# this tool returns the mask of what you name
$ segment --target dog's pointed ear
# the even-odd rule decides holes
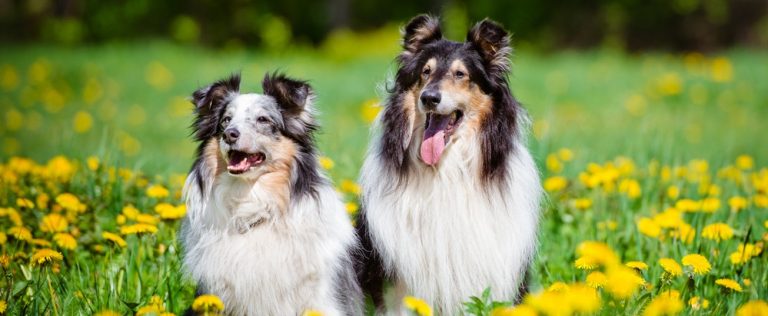
[[[439,40],[443,38],[438,19],[428,15],[423,14],[417,16],[410,20],[403,30],[403,42],[402,44],[405,51],[410,54],[414,54],[421,50],[424,45]]]
[[[508,33],[500,24],[488,19],[484,19],[473,26],[467,34],[467,41],[473,44],[476,49],[482,56],[486,65],[494,75],[505,75],[510,66],[509,56],[511,52],[510,37]]]
[[[290,133],[296,135],[303,135],[314,130],[315,126],[313,115],[314,110],[313,105],[315,95],[313,89],[307,82],[290,78],[282,74],[276,73],[266,74],[262,82],[263,93],[274,98],[283,115],[285,123],[285,130]]]
[[[199,89],[192,94],[192,101],[195,106],[195,110],[196,117],[194,126],[196,139],[199,141],[205,140],[215,135],[217,129],[221,107],[225,104],[226,99],[239,92],[240,78],[240,74],[233,74],[228,78],[220,80],[208,86]]]

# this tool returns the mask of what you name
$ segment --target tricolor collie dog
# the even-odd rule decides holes
[[[435,308],[438,314],[462,313],[462,303],[490,288],[494,300],[515,300],[525,289],[525,275],[536,248],[541,188],[536,166],[524,143],[527,114],[511,94],[507,79],[510,48],[508,34],[500,25],[488,20],[481,21],[469,31],[465,42],[454,42],[442,38],[438,20],[423,14],[411,20],[404,29],[403,51],[397,59],[399,66],[390,94],[378,119],[373,142],[362,169],[363,207],[358,223],[358,233],[362,240],[366,263],[359,273],[364,289],[381,302],[381,278],[394,280],[396,294],[417,296],[424,299]]]
[[[188,213],[184,221],[181,236],[185,252],[184,267],[197,283],[199,294],[214,294],[222,298],[227,315],[300,315],[306,310],[317,310],[326,315],[359,315],[362,308],[361,294],[351,256],[356,247],[357,239],[340,197],[319,169],[313,137],[316,126],[312,109],[313,91],[306,83],[275,74],[266,76],[262,82],[264,94],[239,93],[240,76],[234,76],[195,91],[192,98],[195,108],[194,136],[199,143],[196,160],[186,181],[184,192]]]

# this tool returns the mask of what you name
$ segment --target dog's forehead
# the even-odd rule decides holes
[[[240,94],[231,100],[228,106],[228,110],[237,113],[243,113],[248,114],[269,112],[270,113],[279,113],[275,99],[273,97],[265,95],[253,93],[249,93],[247,94]]]

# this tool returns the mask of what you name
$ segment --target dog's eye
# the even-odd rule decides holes
[[[428,77],[431,73],[431,69],[428,67],[423,70],[422,74],[425,78]]]
[[[229,116],[225,117],[224,117],[221,122],[221,125],[224,126],[229,125],[227,124],[231,121],[231,117],[227,117]]]
[[[256,119],[258,123],[270,123],[270,120],[265,116],[258,116],[260,117],[256,117],[258,118]]]
[[[454,77],[457,79],[461,79],[465,77],[463,76],[467,75],[463,72],[461,71],[457,71],[454,73]]]

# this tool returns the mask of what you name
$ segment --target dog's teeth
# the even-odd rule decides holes
[[[454,111],[451,115],[450,121],[452,124],[456,122],[457,118],[457,113],[455,112]]]

